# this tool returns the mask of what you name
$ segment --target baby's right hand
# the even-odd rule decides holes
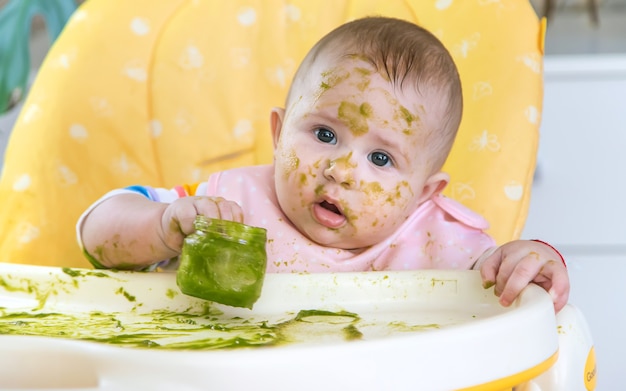
[[[241,207],[236,203],[220,197],[196,196],[191,196],[182,198],[176,200],[167,206],[162,215],[161,225],[162,239],[165,245],[180,255],[184,238],[195,231],[194,226],[194,222],[197,215],[201,215],[211,218],[233,221],[243,223],[243,212]]]

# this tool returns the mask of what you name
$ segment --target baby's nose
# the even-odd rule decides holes
[[[352,164],[349,159],[338,159],[329,161],[328,167],[324,171],[324,175],[327,180],[335,182],[339,184],[345,188],[352,188],[355,186],[354,171],[356,164]]]

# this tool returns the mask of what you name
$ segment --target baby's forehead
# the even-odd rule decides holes
[[[386,78],[369,62],[366,59],[351,55],[349,56],[334,57],[324,56],[318,57],[314,63],[310,65],[309,70],[300,82],[301,92],[308,93],[314,92],[318,94],[332,91],[336,92],[347,91],[357,87],[363,93],[369,92],[368,88],[373,80],[380,79],[377,85],[387,88],[391,87],[388,78]]]
[[[360,76],[370,76],[378,72],[373,64],[364,55],[354,54],[333,55],[329,53],[330,54],[318,56],[312,67],[314,70],[318,71],[318,75],[321,77],[327,77],[334,74],[341,73],[339,74],[354,72],[355,75]]]
[[[425,104],[423,97],[415,87],[414,83],[405,83],[404,87],[393,82],[384,71],[377,69],[371,62],[357,56],[348,56],[332,61],[320,61],[317,67],[313,67],[305,89],[300,92],[314,96],[314,100],[318,100],[323,97],[328,98],[354,100],[372,99],[379,100],[378,105],[404,107],[404,109],[413,110]]]
[[[432,108],[437,112],[441,110],[435,107],[441,99],[434,99],[429,88],[417,88],[417,83],[408,77],[401,85],[390,78],[385,69],[378,69],[366,55],[342,51],[327,50],[320,53],[312,59],[308,66],[308,71],[303,73],[300,81],[296,84],[292,96],[298,100],[302,99],[313,104],[318,103],[331,104],[330,100],[337,104],[345,100],[356,101],[375,100],[369,103],[380,112],[387,108],[401,114],[395,116],[405,118],[424,118]]]

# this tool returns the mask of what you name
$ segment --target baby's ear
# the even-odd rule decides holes
[[[282,129],[283,121],[285,113],[285,109],[281,108],[274,107],[271,111],[270,122],[274,148],[276,148]]]
[[[446,187],[450,180],[449,174],[442,172],[437,172],[429,177],[424,184],[422,192],[419,199],[419,204],[420,204],[429,199],[434,195],[437,195],[442,192],[445,187]]]

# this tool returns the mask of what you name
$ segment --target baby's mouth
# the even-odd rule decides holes
[[[320,204],[321,207],[334,213],[341,216],[343,215],[337,206],[333,204],[326,201],[322,201]]]
[[[339,207],[332,203],[327,201],[323,201],[316,204],[314,204],[312,212],[315,219],[319,223],[326,227],[333,229],[337,229],[341,227],[346,223],[347,219],[342,212]]]

